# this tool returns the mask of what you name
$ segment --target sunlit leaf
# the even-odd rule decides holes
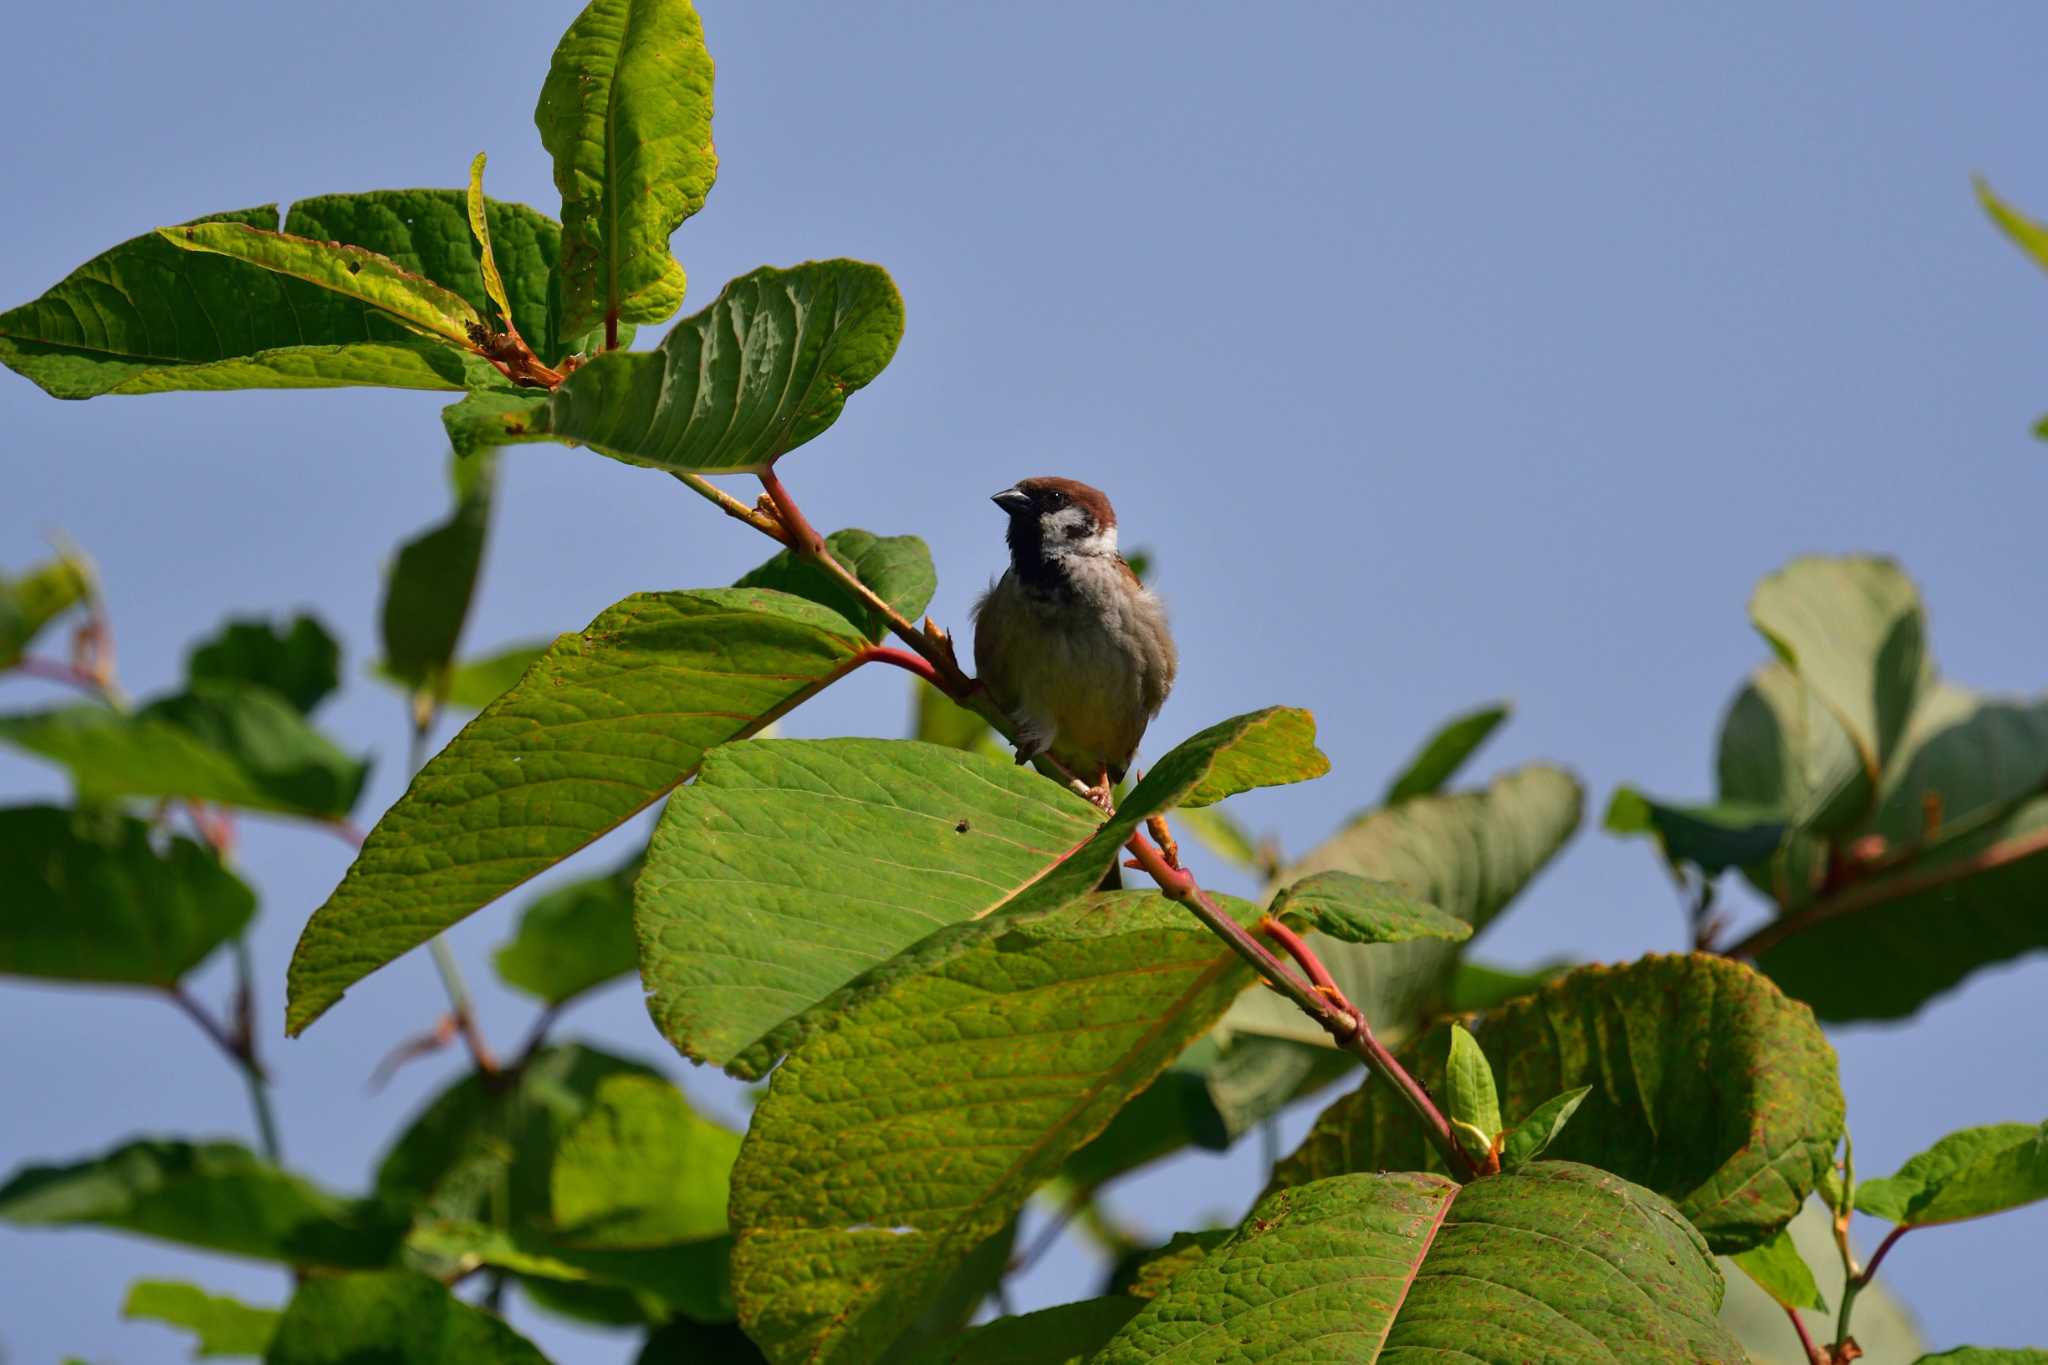
[[[758,590],[708,590],[631,596],[603,613],[583,633],[560,636],[548,653],[424,766],[404,796],[379,820],[342,884],[309,921],[288,971],[288,1029],[296,1034],[333,1004],[348,986],[614,828],[691,776],[709,748],[762,727],[856,666],[864,640],[837,614],[787,595]]]
[[[91,586],[85,567],[70,558],[59,557],[36,566],[18,577],[0,576],[0,670],[11,666],[21,657],[24,650],[50,622],[85,599]]]
[[[229,1297],[212,1295],[190,1284],[143,1279],[132,1285],[122,1308],[124,1318],[156,1321],[190,1332],[197,1338],[193,1352],[196,1359],[226,1356],[259,1356],[265,1353],[281,1315],[278,1309],[251,1307]]]
[[[826,537],[826,548],[872,591],[905,618],[914,621],[924,612],[938,584],[927,545],[917,536],[879,537],[861,529],[846,529]],[[785,550],[739,579],[736,587],[765,587],[787,592],[831,607],[861,629],[870,640],[880,640],[888,631],[887,621],[822,568]]]
[[[1962,1130],[1946,1136],[1910,1160],[1893,1176],[1858,1183],[1854,1205],[1859,1211],[1903,1225],[1920,1226],[1980,1217],[2048,1199],[2048,1121],[2041,1124],[2005,1123]]]
[[[1828,1303],[1816,1284],[1812,1271],[1797,1249],[1788,1226],[1768,1242],[1731,1258],[1738,1267],[1780,1306],[1789,1309],[1811,1309],[1828,1312]]]
[[[600,354],[568,375],[551,400],[549,429],[556,438],[577,441],[623,461],[670,470],[721,473],[757,472],[834,424],[848,396],[874,379],[891,359],[902,331],[904,307],[893,283],[879,266],[832,259],[781,269],[762,267],[729,283],[712,305],[677,324],[654,352]]]
[[[696,14],[687,0],[592,0],[567,30],[554,53],[534,117],[554,164],[554,180],[562,195],[564,227],[559,270],[571,329],[587,330],[606,320],[657,323],[673,315],[685,294],[684,272],[669,253],[669,239],[681,223],[703,206],[718,168],[711,135],[713,68]]]
[[[541,1353],[497,1317],[460,1301],[445,1285],[415,1271],[394,1271],[313,1278],[301,1282],[279,1322],[266,1359],[269,1365],[473,1365],[547,1365]]]
[[[1461,1187],[1443,1177],[1419,1173],[1358,1174],[1331,1178],[1271,1196],[1253,1210],[1235,1236],[1176,1277],[1094,1358],[1095,1365],[1195,1364],[1277,1360],[1388,1361],[1425,1358],[1593,1360],[1625,1357],[1629,1362],[1743,1362],[1749,1358],[1715,1321],[1724,1286],[1697,1233],[1662,1198],[1613,1175],[1584,1166],[1547,1162]]]
[[[1593,1089],[1550,1148],[1551,1157],[1597,1165],[1648,1185],[1673,1201],[1718,1252],[1739,1252],[1767,1241],[1792,1218],[1830,1163],[1845,1120],[1834,1055],[1805,1005],[1787,999],[1759,974],[1724,957],[1652,955],[1623,967],[1584,967],[1484,1018],[1475,1035],[1501,1085],[1501,1110],[1512,1127],[1553,1096],[1585,1084]],[[1299,1149],[1275,1170],[1275,1186],[1293,1185],[1351,1170],[1442,1168],[1417,1122],[1385,1085],[1366,1085],[1331,1104]],[[1447,1030],[1440,1027],[1403,1055],[1424,1084],[1443,1094]]]

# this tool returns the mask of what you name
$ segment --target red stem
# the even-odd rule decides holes
[[[1302,939],[1276,918],[1267,916],[1258,923],[1260,931],[1279,942],[1305,971],[1314,985],[1332,998],[1333,1002],[1345,1000],[1343,993],[1320,960]]]
[[[10,668],[26,675],[70,686],[98,695],[103,691],[98,680],[84,670],[70,664],[33,657],[21,657]]]
[[[823,538],[806,519],[771,467],[761,472],[759,477],[784,526],[792,536],[792,546],[805,556],[811,558],[821,558],[827,553]]]
[[[883,646],[871,645],[859,654],[859,662],[884,662],[912,672],[943,692],[947,689],[936,669],[929,661],[905,651]]]
[[[1894,1227],[1881,1242],[1858,1278],[1859,1283],[1867,1284],[1874,1278],[1880,1263],[1894,1244],[1907,1232],[1911,1230],[1911,1225],[1900,1225]]]
[[[1797,1310],[1787,1306],[1785,1310],[1797,1334],[1810,1365],[1828,1365],[1828,1358],[1815,1343]]]

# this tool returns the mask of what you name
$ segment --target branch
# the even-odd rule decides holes
[[[1936,888],[2048,851],[2048,827],[2018,837],[1989,845],[1971,856],[1930,868],[1873,881],[1860,881],[1795,913],[1774,919],[1725,951],[1725,956],[1751,959],[1817,923],[1860,912],[1891,901]]]
[[[457,964],[443,934],[436,934],[431,941],[430,950],[450,1006],[450,1011],[470,1053],[474,1066],[486,1079],[498,1073],[498,1064],[477,1022],[471,1000]],[[409,770],[416,774],[424,764],[427,741],[439,712],[437,707],[423,715],[415,713],[408,762]],[[350,831],[342,830],[344,838]]]
[[[1363,1013],[1349,1002],[1305,943],[1268,916],[1259,928],[1278,937],[1309,974],[1308,982],[1295,974],[1203,891],[1189,872],[1170,866],[1159,849],[1141,834],[1134,834],[1127,845],[1139,867],[1152,877],[1166,897],[1185,906],[1284,995],[1328,1032],[1339,1047],[1360,1058],[1373,1073],[1392,1086],[1411,1110],[1452,1171],[1467,1180],[1475,1178],[1478,1170],[1456,1141],[1448,1123],[1426,1091],[1374,1036]]]
[[[1814,1342],[1797,1309],[1786,1305],[1785,1310],[1798,1336],[1807,1359],[1811,1365],[1829,1365],[1829,1358]]]

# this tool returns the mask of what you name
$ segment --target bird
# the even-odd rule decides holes
[[[1118,553],[1118,523],[1109,499],[1095,487],[1064,477],[1025,478],[991,496],[1007,517],[1008,567],[973,607],[975,668],[990,697],[1014,722],[1019,765],[1047,753],[1093,785],[1090,796],[1106,808],[1113,784],[1124,778],[1148,724],[1164,704],[1175,679],[1179,660],[1163,606]]]

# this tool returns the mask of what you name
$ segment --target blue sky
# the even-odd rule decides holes
[[[1002,558],[991,491],[1026,473],[1084,477],[1117,499],[1127,544],[1154,548],[1184,667],[1150,747],[1269,702],[1312,706],[1334,774],[1237,804],[1298,851],[1363,803],[1437,719],[1494,696],[1518,709],[1480,771],[1547,757],[1582,775],[1595,817],[1616,783],[1704,796],[1720,709],[1763,652],[1743,613],[1754,581],[1798,552],[1894,553],[1922,586],[1944,675],[1987,691],[2036,692],[2048,670],[2037,605],[2048,454],[2027,430],[2048,404],[2048,283],[1990,228],[1971,200],[1971,172],[2048,216],[2039,66],[2048,20],[2040,6],[1575,7],[1334,5],[764,6],[704,0],[718,80],[719,185],[674,241],[697,307],[751,266],[846,254],[886,264],[906,295],[909,329],[894,364],[783,471],[816,523],[926,536],[942,576],[934,615],[955,625]],[[557,205],[529,112],[569,6],[360,1],[343,9],[194,2],[31,7],[9,18],[17,133],[0,153],[0,302],[28,300],[94,252],[159,223],[318,192],[458,183],[481,148],[497,197]],[[380,756],[365,817],[398,794],[405,725],[400,703],[365,680],[385,558],[443,509],[439,396],[356,391],[57,401],[0,376],[0,564],[22,566],[62,527],[101,564],[131,691],[169,685],[189,642],[224,615],[317,610],[347,641],[353,686],[325,717],[350,745]],[[725,583],[763,556],[763,543],[659,476],[563,448],[513,450],[471,642],[477,649],[575,628],[629,591]],[[247,1133],[240,1081],[159,1001],[0,985],[2,1165],[69,1157],[139,1133]],[[442,1056],[367,1094],[370,1066],[439,1008],[424,954],[381,972],[299,1042],[276,1029],[289,947],[349,858],[329,836],[252,821],[245,863],[266,897],[255,941],[289,1158],[333,1186],[360,1186],[385,1138],[457,1065]],[[2048,968],[2038,957],[1982,974],[1905,1025],[1836,1033],[1861,1168],[1881,1173],[1952,1127],[2042,1116],[2048,1076],[2037,1011]],[[11,1359],[173,1360],[184,1349],[166,1332],[117,1320],[127,1281],[156,1274],[274,1302],[278,1274],[97,1234],[0,1232],[0,1348]],[[1617,959],[1684,946],[1681,914],[1648,852],[1589,829],[1483,944],[1494,960]],[[2048,1340],[2037,1274],[2046,1210],[1912,1236],[1886,1262],[1936,1346]],[[1118,1210],[1159,1230],[1241,1210],[1258,1177],[1246,1158],[1190,1158],[1112,1196]],[[797,715],[793,734],[894,733],[908,701],[895,673],[854,679]],[[511,904],[486,909],[454,933],[492,1035],[511,1045],[531,1010],[489,981],[488,951],[509,932]],[[629,986],[576,1009],[564,1028],[652,1058],[665,1053]],[[619,1340],[540,1324],[517,1319],[562,1361],[628,1359]],[[60,774],[0,756],[6,798],[61,797]],[[1034,1275],[1028,1303],[1086,1291],[1090,1270]],[[734,1089],[669,1065],[710,1107],[740,1113]],[[42,690],[10,682],[0,706],[38,704]]]

